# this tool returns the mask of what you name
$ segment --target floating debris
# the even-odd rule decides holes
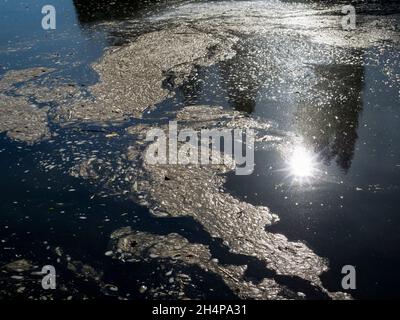
[[[39,109],[35,107],[32,107],[26,99],[21,97],[12,97],[0,94],[0,133],[5,131],[10,138],[30,144],[37,142],[50,137],[50,132],[47,123],[47,109]]]

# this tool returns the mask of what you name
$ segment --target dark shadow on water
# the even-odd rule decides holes
[[[336,160],[336,164],[346,172],[350,169],[357,139],[358,120],[362,109],[362,95],[364,70],[362,66],[352,65],[339,65],[335,64],[327,66],[315,66],[315,73],[319,79],[318,83],[315,88],[315,92],[325,92],[324,96],[329,97],[329,100],[316,104],[311,101],[306,101],[306,103],[300,103],[296,116],[297,128],[297,133],[305,139],[305,144],[311,146],[321,159],[328,165],[334,160]]]
[[[143,0],[145,1],[137,0],[117,0],[113,1],[107,0],[73,0],[76,10],[78,16],[79,22],[83,24],[101,21],[120,20],[139,17],[142,15],[153,14],[158,11],[178,4],[190,2],[186,0]]]
[[[79,21],[82,23],[86,23],[99,21],[114,20],[122,19],[132,17],[141,9],[145,8],[147,6],[151,3],[155,3],[160,1],[154,0],[155,1],[123,0],[114,1],[104,0],[72,0],[75,6]]]

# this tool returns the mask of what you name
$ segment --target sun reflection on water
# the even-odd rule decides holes
[[[293,176],[302,178],[307,177],[311,177],[314,175],[315,167],[316,163],[312,153],[302,146],[297,146],[293,151],[289,159],[289,164],[290,172]]]
[[[288,178],[294,183],[309,183],[317,177],[318,171],[318,165],[317,156],[311,151],[304,146],[300,144],[291,148],[286,159],[286,165],[285,169],[288,173]]]

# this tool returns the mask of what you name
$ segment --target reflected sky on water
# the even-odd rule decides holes
[[[265,205],[280,217],[281,221],[268,229],[285,235],[290,239],[305,241],[318,254],[329,259],[332,268],[322,278],[328,289],[340,291],[341,267],[346,264],[355,265],[358,271],[358,287],[354,297],[397,297],[400,284],[397,267],[400,263],[400,219],[399,215],[400,145],[399,51],[389,45],[362,49],[333,49],[328,45],[308,42],[296,37],[283,38],[250,35],[241,38],[235,48],[237,54],[233,59],[207,67],[198,67],[181,88],[177,88],[176,105],[207,104],[218,105],[243,112],[271,123],[273,132],[281,143],[257,146],[255,157],[255,172],[250,176],[229,175],[226,188],[239,198],[258,205]],[[143,3],[122,0],[112,6],[109,1],[60,1],[56,5],[62,14],[57,23],[57,33],[43,33],[34,13],[47,1],[23,2],[1,1],[3,16],[0,31],[0,75],[9,70],[40,66],[56,67],[60,76],[67,76],[84,85],[94,83],[98,78],[89,66],[100,57],[107,46],[119,44],[141,33],[144,29],[126,30],[107,27],[106,22],[133,20],[160,11],[171,5],[163,1]],[[149,230],[174,230],[173,222],[162,225],[147,217],[147,213],[136,207],[140,222],[127,221]],[[9,171],[6,178],[18,180],[24,173],[15,169],[10,158],[21,159],[19,151],[6,153],[2,163],[16,173],[14,177]],[[3,180],[1,189],[5,195],[3,209],[11,212],[12,204],[5,201],[14,192],[25,189],[15,181],[11,187]],[[16,216],[5,214],[3,224],[18,226],[18,232],[25,232],[23,215],[28,214],[21,209]],[[72,199],[64,195],[58,200],[70,202],[72,207],[83,211],[88,204],[82,200],[89,196],[82,186],[82,198]],[[90,256],[90,246],[104,239],[91,229],[91,237],[82,250]],[[77,226],[63,219],[55,220],[55,226],[69,225],[64,229],[71,231]],[[98,202],[89,210],[101,212],[99,220],[109,216]],[[126,220],[120,218],[114,225],[106,228],[104,234],[126,224]],[[106,204],[121,211],[127,210],[124,204],[116,204],[111,201]],[[39,192],[35,194],[34,204],[47,203]],[[14,146],[3,141],[0,149],[13,150]],[[75,247],[74,238],[66,236],[69,247]],[[231,293],[220,287],[219,293],[230,297]],[[62,186],[54,182],[55,189],[64,192]],[[196,226],[182,224],[195,233]],[[51,153],[51,147],[47,146],[41,151]],[[76,233],[86,236],[87,229]],[[22,201],[25,195],[17,195],[18,201]],[[47,177],[55,182],[57,177]],[[57,194],[49,193],[56,199]]]

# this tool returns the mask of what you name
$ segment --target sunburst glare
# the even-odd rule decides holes
[[[302,146],[297,146],[293,151],[289,159],[289,169],[291,174],[295,177],[303,178],[307,177],[311,177],[314,175],[315,171],[316,162],[314,158],[312,153]]]
[[[285,167],[283,170],[287,172],[287,176],[291,181],[291,183],[301,183],[299,184],[307,183],[311,183],[311,181],[317,177],[318,173],[318,166],[317,155],[302,145],[298,144],[291,148],[286,152],[286,156]]]

